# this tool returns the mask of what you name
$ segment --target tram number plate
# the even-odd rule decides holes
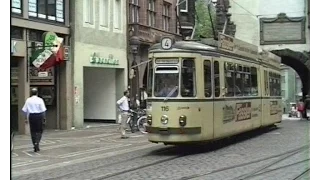
[[[169,111],[169,107],[167,106],[161,106],[161,110],[164,111]]]

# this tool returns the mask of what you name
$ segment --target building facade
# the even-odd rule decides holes
[[[258,46],[262,49],[269,51],[281,57],[282,63],[293,68],[298,74],[302,82],[302,93],[305,98],[310,92],[310,13],[310,0],[285,0],[281,1],[273,0],[268,1],[246,0],[242,0],[240,1],[230,1],[230,5],[231,19],[235,24],[237,28],[236,29],[235,37]]]
[[[182,39],[180,35],[177,32],[177,15],[176,8],[177,0],[128,0],[128,20],[128,45],[129,74],[129,84],[131,91],[131,95],[134,97],[138,96],[140,99],[140,88],[146,86],[146,80],[147,75],[146,70],[147,64],[143,62],[148,62],[148,48],[152,45],[160,41],[161,37],[166,36],[174,37],[177,40]]]
[[[84,0],[82,1],[73,1],[71,4],[71,18],[73,22],[71,26],[72,36],[71,41],[73,54],[72,58],[73,66],[73,116],[73,126],[76,128],[82,128],[85,120],[92,121],[115,121],[117,116],[116,105],[117,99],[121,98],[125,89],[127,89],[127,25],[127,5],[125,0]]]
[[[34,87],[38,89],[39,96],[43,98],[47,107],[47,122],[46,127],[50,129],[68,129],[71,127],[70,100],[71,89],[68,88],[70,73],[70,62],[65,61],[49,68],[40,70],[31,64],[32,56],[35,51],[43,47],[44,43],[43,34],[47,32],[53,33],[62,38],[64,46],[68,46],[70,34],[69,23],[69,0],[45,0],[41,1],[33,0],[13,0],[11,4],[11,68],[11,128],[22,133],[29,133],[29,128],[24,122],[25,118],[21,110],[25,101],[30,95],[30,88]]]

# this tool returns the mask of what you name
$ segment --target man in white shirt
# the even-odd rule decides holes
[[[120,130],[121,134],[121,138],[124,139],[129,138],[125,134],[126,123],[128,119],[128,113],[130,109],[129,108],[129,100],[128,102],[129,96],[129,91],[124,91],[124,96],[120,99],[117,102],[118,109],[120,110],[121,116]]]
[[[34,146],[34,152],[40,151],[39,144],[42,136],[43,130],[43,125],[45,121],[45,117],[46,107],[42,98],[38,97],[38,92],[36,88],[33,88],[31,91],[32,96],[28,98],[27,99],[22,109],[26,117],[26,121],[24,122],[28,123],[29,118],[29,122],[31,135],[32,142]]]

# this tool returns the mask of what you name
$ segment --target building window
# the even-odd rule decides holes
[[[43,41],[42,34],[43,36],[44,31],[36,30],[29,30],[29,35],[28,40],[31,41],[39,41],[39,42]]]
[[[203,66],[204,70],[203,68],[204,75],[203,73],[204,79],[204,93],[205,97],[211,97],[212,95],[212,84],[211,80],[212,78],[211,74],[212,76],[211,67],[211,61],[209,60],[205,60]]]
[[[122,13],[123,11],[121,7],[121,0],[115,0],[114,7],[115,5],[114,9],[113,24],[114,29],[118,29],[119,30],[121,29],[121,25]]]
[[[11,9],[11,11],[12,13],[22,15],[22,0],[12,0]]]
[[[109,4],[110,0],[100,0],[100,26],[102,26],[108,28],[109,26]]]
[[[93,22],[94,20],[93,15],[94,17],[93,6],[94,1],[90,0],[84,0],[84,14],[85,14],[84,18],[84,22],[92,25],[94,24]]]
[[[155,25],[155,18],[156,14],[155,9],[155,0],[149,0],[148,7],[148,25],[154,27],[155,27],[156,23]]]
[[[180,3],[179,7],[180,11],[181,12],[188,12],[188,0],[181,0],[179,1]]]
[[[169,31],[170,19],[169,11],[170,7],[170,5],[168,4],[164,4],[163,7],[163,19],[162,17],[163,21],[163,29],[167,31]]]
[[[14,39],[23,39],[23,28],[19,27],[17,27],[11,26],[11,38]]]
[[[64,22],[64,0],[29,0],[28,4],[29,8],[29,16],[32,17],[48,20],[53,21],[60,22]]]
[[[131,0],[130,3],[130,16],[129,16],[131,24],[132,23],[138,23],[139,21],[139,0]]]

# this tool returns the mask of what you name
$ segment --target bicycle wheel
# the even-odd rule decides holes
[[[147,116],[142,116],[138,119],[137,124],[138,128],[141,133],[146,134],[147,133],[146,129],[147,123]]]

